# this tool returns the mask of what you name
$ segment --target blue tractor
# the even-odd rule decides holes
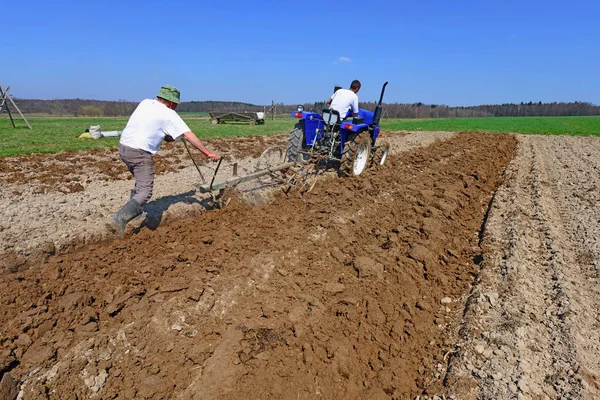
[[[384,165],[389,148],[389,143],[376,141],[380,132],[379,122],[381,117],[383,96],[388,82],[384,82],[380,98],[374,112],[359,108],[358,117],[352,117],[351,109],[348,116],[341,116],[337,110],[325,109],[320,113],[313,111],[304,111],[303,106],[298,106],[298,110],[291,113],[292,116],[300,119],[290,134],[287,147],[287,162],[299,162],[311,160],[318,162],[323,161],[333,161],[339,163],[339,173],[343,176],[356,176],[362,173],[367,166]]]

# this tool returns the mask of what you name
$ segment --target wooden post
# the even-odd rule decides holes
[[[10,89],[10,87],[7,88],[6,92],[3,92],[1,85],[0,88],[0,98],[2,101],[0,105],[0,113],[6,103],[7,98],[7,94]],[[14,128],[16,127],[9,108],[8,109],[8,105],[6,105],[6,110],[8,113],[11,122]]]
[[[10,86],[4,91],[0,85],[0,98],[2,101],[0,104],[0,113],[4,105],[6,104],[6,109],[14,129],[16,127],[9,108],[6,103],[7,99],[18,112],[29,128],[29,129],[33,129],[29,123],[20,110],[14,102],[9,93]]]

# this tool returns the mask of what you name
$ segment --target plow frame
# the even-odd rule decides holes
[[[240,184],[265,177],[269,179],[260,181],[264,184],[280,186],[283,192],[287,194],[294,188],[298,189],[302,193],[306,193],[313,189],[316,182],[316,178],[319,171],[318,165],[321,158],[315,155],[309,160],[302,162],[282,162],[287,156],[279,146],[271,146],[264,151],[259,158],[254,172],[245,175],[237,176],[237,163],[233,163],[233,176],[223,180],[215,181],[215,178],[220,168],[223,158],[219,159],[210,183],[205,183],[197,186],[199,193],[209,193],[212,198],[212,207],[217,208],[222,208],[229,203],[229,199],[225,198],[224,194],[226,189],[235,187]],[[272,165],[268,159],[272,154],[276,155],[279,160],[276,165]]]

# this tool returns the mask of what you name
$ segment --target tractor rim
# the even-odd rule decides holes
[[[366,166],[369,156],[369,150],[367,141],[363,141],[359,144],[353,167],[353,171],[354,175],[358,175],[363,172]]]

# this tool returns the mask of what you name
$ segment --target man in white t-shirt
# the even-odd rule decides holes
[[[177,106],[180,102],[180,93],[178,89],[169,85],[163,85],[156,99],[147,99],[142,101],[134,111],[120,137],[119,150],[120,157],[136,180],[129,202],[125,204],[109,222],[106,227],[121,236],[124,232],[126,224],[136,217],[142,214],[142,206],[152,197],[155,170],[153,160],[153,156],[159,149],[163,141],[173,141],[183,137],[198,150],[211,159],[218,160],[220,155],[210,152],[175,111]]]
[[[351,109],[352,113],[351,116],[358,117],[358,96],[355,94],[361,89],[361,83],[357,79],[351,82],[350,89],[337,89],[332,96],[327,100],[327,104],[329,104],[331,109],[338,111],[342,120],[349,116],[348,113]]]

